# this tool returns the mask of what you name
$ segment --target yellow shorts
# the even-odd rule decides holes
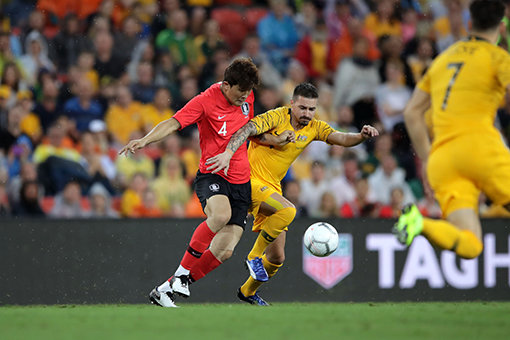
[[[278,186],[274,187],[258,180],[255,178],[251,178],[252,198],[252,204],[249,212],[253,215],[254,219],[252,230],[256,232],[260,231],[264,222],[268,216],[263,215],[259,213],[260,205],[270,197],[274,193],[282,195],[281,188]],[[288,230],[287,228],[284,230]]]
[[[500,139],[476,140],[469,136],[464,136],[456,139],[433,150],[429,157],[427,168],[428,179],[445,217],[456,210],[466,208],[472,209],[477,212],[479,195],[482,190],[495,204],[504,205],[510,203],[510,153]]]

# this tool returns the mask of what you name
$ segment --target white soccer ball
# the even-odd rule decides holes
[[[309,226],[304,235],[304,244],[307,249],[314,255],[319,257],[323,257],[327,256],[331,254],[337,249],[339,241],[338,232],[333,226],[328,223],[324,222],[318,222]]]

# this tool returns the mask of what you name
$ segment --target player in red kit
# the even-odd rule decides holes
[[[204,161],[224,151],[232,135],[253,117],[253,87],[259,83],[258,69],[249,58],[240,58],[233,61],[225,70],[223,82],[214,84],[191,100],[171,118],[160,123],[143,138],[130,141],[119,153],[133,152],[151,143],[159,141],[177,130],[197,122],[200,135],[201,156],[199,169],[194,184],[196,192],[207,217],[195,230],[178,268],[172,277],[151,291],[149,297],[152,302],[163,307],[175,307],[174,293],[189,298],[189,283],[198,280],[217,267],[231,256],[235,247],[239,241],[246,223],[246,217],[251,200],[250,170],[247,154],[246,144],[239,148],[232,157],[228,173],[210,174]]]

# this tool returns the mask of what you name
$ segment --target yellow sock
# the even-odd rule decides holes
[[[269,216],[264,220],[262,229],[259,234],[252,249],[248,255],[248,259],[251,260],[257,257],[261,257],[268,245],[276,239],[281,233],[292,221],[296,213],[296,209],[292,207],[287,207],[276,211],[273,215]]]
[[[457,227],[447,221],[424,218],[422,234],[434,245],[442,249],[455,251],[457,255],[463,258],[469,259],[477,257],[483,251],[483,244],[471,231],[458,229]]]
[[[244,296],[250,296],[254,295],[259,288],[264,282],[254,280],[251,275],[246,281],[240,288],[241,291]],[[268,261],[265,253],[262,258],[264,267],[266,270],[270,278],[276,274],[279,269],[284,264],[274,264]]]

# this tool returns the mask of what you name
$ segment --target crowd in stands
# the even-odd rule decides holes
[[[250,56],[259,68],[262,83],[255,91],[255,115],[289,103],[294,87],[305,80],[314,83],[319,89],[318,117],[341,131],[356,132],[365,124],[375,125],[381,134],[378,138],[350,149],[314,142],[292,167],[283,182],[284,195],[298,207],[298,216],[395,218],[405,203],[416,202],[425,216],[439,217],[441,213],[432,195],[423,191],[419,161],[415,156],[403,123],[403,111],[415,85],[436,55],[456,41],[467,37],[469,17],[468,0],[295,0],[232,0],[86,0],[4,0],[0,19],[0,216],[46,216],[54,218],[183,217],[204,217],[192,186],[200,156],[199,137],[195,126],[189,127],[128,157],[118,156],[118,150],[131,139],[141,137],[161,121],[169,118],[192,98],[215,82],[221,81],[226,67],[235,56]],[[508,106],[498,112],[498,122],[505,140],[510,136],[510,116]],[[480,207],[483,216],[503,216],[503,212],[481,196]],[[501,43],[505,49],[508,45],[505,36]]]

